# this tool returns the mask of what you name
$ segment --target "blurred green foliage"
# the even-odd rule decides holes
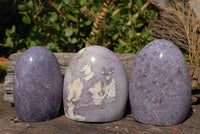
[[[0,63],[0,83],[3,82],[6,75],[7,65],[7,63],[1,62]]]
[[[9,15],[17,14],[21,20],[17,24],[13,23],[5,32],[5,36],[3,42],[2,39],[0,45],[13,51],[10,52],[17,52],[24,51],[29,48],[35,46],[43,46],[54,52],[76,52],[85,46],[86,41],[91,40],[90,33],[93,27],[94,17],[97,16],[100,12],[104,1],[88,0],[44,0],[46,1],[38,0],[21,0],[17,1],[12,1],[12,4],[6,6],[12,6],[13,10]],[[97,45],[102,45],[106,43],[106,45],[104,45],[115,52],[122,53],[136,53],[146,44],[154,39],[154,37],[150,36],[147,31],[149,23],[149,21],[157,17],[157,9],[153,5],[149,5],[142,13],[141,8],[147,0],[133,0],[130,9],[129,5],[131,0],[119,0],[112,3],[110,7],[106,16],[105,23],[102,29],[103,31],[103,43]],[[131,25],[127,25],[130,19],[130,15],[134,16],[133,15],[139,12],[139,16],[131,21]]]
[[[11,47],[11,46],[8,45],[10,44],[6,44],[6,41],[8,37],[6,34],[6,29],[11,29],[13,25],[16,27],[15,31],[16,35],[15,39],[21,38],[25,38],[28,34],[28,30],[29,26],[25,25],[22,21],[22,16],[18,14],[18,11],[16,5],[12,3],[14,2],[11,0],[3,0],[5,1],[0,1],[0,10],[1,8],[0,15],[0,50],[0,56],[8,57],[9,55],[10,54],[16,52],[17,50],[22,48],[24,46],[18,46],[18,47],[15,45]],[[21,36],[18,36],[19,35]],[[19,47],[21,48],[18,48]]]

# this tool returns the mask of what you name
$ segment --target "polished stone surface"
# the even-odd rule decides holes
[[[81,50],[74,56],[69,65],[67,69],[64,81],[63,94],[64,108],[66,116],[67,117],[74,120],[89,122],[105,122],[117,120],[122,118],[124,114],[128,97],[128,84],[125,70],[123,65],[119,58],[115,54],[109,50],[103,47],[99,46],[91,46],[85,48]]]
[[[175,125],[181,123],[186,117],[188,113],[190,107],[191,91],[190,84],[190,80],[186,64],[183,56],[181,52],[175,45],[168,41],[161,39],[163,40],[156,40],[146,45],[139,53],[133,63],[130,77],[129,90],[129,98],[134,119],[138,121],[144,123],[156,125],[162,125],[166,126]]]
[[[39,47],[33,47],[24,52],[19,59],[15,67],[14,78],[14,103],[19,117],[23,120],[29,122],[36,122],[48,120],[56,117],[59,111],[62,100],[62,77],[59,65],[55,56],[50,51],[45,48],[37,46]]]

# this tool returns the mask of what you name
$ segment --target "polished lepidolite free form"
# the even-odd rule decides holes
[[[136,57],[132,65],[132,68],[130,76],[129,91],[129,98],[132,112],[134,119],[140,122],[148,124],[169,126],[178,124],[182,122],[186,117],[189,111],[190,107],[191,91],[190,84],[190,80],[186,63],[182,54],[180,50],[172,43],[168,41],[162,39],[160,40],[156,40],[146,45],[139,53]]]
[[[18,116],[23,120],[29,122],[36,122],[48,120],[56,117],[59,111],[62,100],[62,77],[59,65],[55,56],[50,51],[45,48],[39,46],[37,47],[33,47],[24,52],[20,57],[15,67],[14,78],[14,102]]]
[[[71,61],[66,71],[66,74],[64,80],[64,89],[63,93],[64,109],[66,116],[71,119],[79,121],[92,122],[107,122],[117,120],[123,117],[127,101],[128,95],[128,84],[125,70],[123,65],[119,58],[112,52],[106,48],[98,46],[91,46],[83,49],[76,54]]]

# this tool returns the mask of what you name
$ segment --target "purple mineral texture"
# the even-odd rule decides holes
[[[59,111],[62,100],[62,77],[59,65],[57,60],[53,53],[45,48],[37,46],[39,47],[33,47],[24,52],[19,59],[15,67],[14,78],[14,102],[18,116],[23,120],[29,122],[36,122],[48,120],[56,117]]]
[[[186,63],[182,54],[180,50],[172,43],[166,40],[160,39],[161,40],[156,40],[146,45],[139,53],[133,63],[131,72],[130,76],[129,91],[129,98],[132,112],[134,119],[140,122],[148,124],[169,126],[178,124],[182,122],[186,117],[190,108],[191,91],[190,84],[190,80]]]

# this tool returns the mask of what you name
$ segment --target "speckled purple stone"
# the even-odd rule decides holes
[[[79,121],[90,122],[107,122],[117,120],[123,117],[125,110],[128,97],[128,84],[125,70],[123,65],[119,58],[112,52],[106,48],[99,46],[91,46],[83,49],[76,54],[71,61],[66,71],[64,82],[64,86],[63,97],[65,113],[68,118]]]
[[[132,113],[135,119],[136,120],[143,123],[155,125],[161,125],[168,126],[175,125],[182,122],[186,117],[189,111],[190,107],[191,91],[190,84],[190,80],[186,64],[183,56],[180,50],[172,43],[168,41],[162,39],[160,40],[156,40],[146,45],[139,53],[133,63],[130,77],[129,90],[129,96],[131,107]]]
[[[39,47],[33,47],[24,52],[19,59],[15,67],[14,78],[14,102],[18,116],[23,120],[29,122],[36,122],[48,120],[56,117],[59,111],[62,100],[62,77],[59,65],[55,56],[50,51],[45,48],[37,46]]]

